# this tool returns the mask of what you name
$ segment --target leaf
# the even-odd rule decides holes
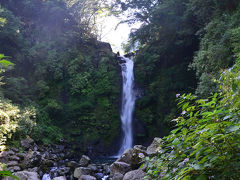
[[[0,176],[4,177],[8,177],[8,176],[18,180],[21,180],[16,176],[15,176],[9,171],[0,171]]]
[[[189,175],[184,177],[183,176],[183,180],[191,180],[191,176]]]
[[[239,126],[229,126],[226,130],[226,132],[233,132],[239,130]]]
[[[199,176],[195,179],[198,180],[207,180],[208,179],[207,176],[202,174],[202,175]]]
[[[0,59],[0,64],[1,64],[6,67],[11,66],[9,65],[14,65],[14,64],[7,60],[3,60],[5,59],[1,60]]]
[[[182,127],[180,127],[171,131],[172,134],[176,134]]]

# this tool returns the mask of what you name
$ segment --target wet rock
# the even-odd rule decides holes
[[[59,176],[61,177],[56,177],[51,180],[67,180],[65,176]]]
[[[123,180],[143,180],[145,175],[147,174],[141,169],[136,169],[138,170],[130,171],[128,172],[124,175]]]
[[[89,157],[85,155],[82,155],[81,159],[80,159],[79,163],[81,167],[86,167],[90,164],[90,160],[91,161]]]
[[[147,148],[147,152],[148,156],[152,156],[157,155],[158,151],[160,150],[159,147],[162,143],[163,142],[161,138],[154,138],[154,139],[151,145]]]
[[[92,176],[88,175],[83,175],[81,176],[80,176],[79,180],[96,180],[96,178]]]
[[[112,174],[119,173],[124,175],[126,173],[131,170],[132,170],[131,167],[131,165],[124,162],[114,162],[110,167],[111,172]]]
[[[85,175],[90,175],[92,171],[91,170],[90,168],[82,167],[78,167],[80,168],[76,168],[74,171],[74,177],[76,178],[80,178],[80,176]]]
[[[32,148],[33,143],[34,145],[34,140],[29,137],[25,138],[27,139],[21,140],[21,145],[25,151],[26,150],[28,150],[31,146]]]
[[[112,179],[113,180],[123,180],[124,175],[120,173],[115,173]]]

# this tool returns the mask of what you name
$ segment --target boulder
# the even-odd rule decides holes
[[[89,164],[88,167],[89,168],[94,172],[97,172],[98,170],[98,168],[96,164]]]
[[[57,172],[58,172],[58,174],[62,176],[70,172],[70,167],[60,167]]]
[[[113,180],[123,180],[124,175],[120,173],[115,173],[112,179]]]
[[[16,155],[22,160],[25,158],[26,154],[27,153],[17,153]]]
[[[128,149],[124,151],[124,153],[120,156],[121,157],[117,159],[116,162],[124,162],[130,164],[131,164],[132,158],[132,149]]]
[[[20,171],[22,169],[18,166],[11,166],[13,167],[9,167],[8,170],[12,172]]]
[[[135,145],[132,150],[132,156],[131,163],[132,169],[136,169],[140,167],[140,166],[143,162],[144,161],[144,157],[147,155],[146,151],[146,147],[145,147],[141,145]]]
[[[76,168],[80,166],[80,164],[74,161],[71,161],[67,163],[67,166],[71,168]]]
[[[86,167],[90,164],[90,160],[91,161],[89,157],[85,155],[82,155],[81,160],[80,158],[79,165],[82,167]]]
[[[14,173],[15,177],[16,176],[21,180],[40,180],[40,179],[39,175],[35,172],[21,171]],[[12,178],[10,178],[12,177],[8,177],[3,180],[17,180]]]
[[[92,172],[90,168],[82,167],[78,167],[80,168],[76,168],[74,171],[74,177],[76,178],[80,178],[80,176],[85,175],[90,175]]]
[[[61,177],[56,177],[52,179],[54,180],[67,180],[65,176],[59,176]]]
[[[103,167],[104,170],[106,174],[110,174],[110,166],[107,164],[106,163]]]
[[[110,170],[112,174],[114,174],[119,173],[124,175],[126,173],[131,170],[132,170],[131,167],[131,165],[124,162],[115,162],[110,166]]]
[[[141,169],[136,169],[138,170],[130,171],[128,172],[124,175],[123,180],[143,180],[145,175],[147,174]]]
[[[136,145],[131,149],[127,149],[116,162],[123,162],[127,163],[131,165],[132,169],[135,169],[139,168],[139,167],[142,163],[143,162],[143,158],[147,155],[146,151],[146,147],[145,147],[141,145]]]
[[[41,163],[41,159],[42,159],[40,152],[36,151],[32,151],[30,150],[26,156],[25,156],[23,161],[22,164],[23,169],[28,168],[39,167]]]
[[[7,164],[6,162],[7,166],[14,166],[18,165],[18,161],[9,161]]]
[[[160,138],[154,138],[154,139],[151,145],[147,148],[147,152],[148,156],[152,156],[157,155],[157,154],[160,149],[160,145],[162,144],[163,140]]]
[[[104,175],[103,173],[97,173],[95,174],[97,178],[97,179],[101,179],[105,176]]]
[[[21,158],[15,155],[13,155],[9,157],[9,160],[15,161],[19,161],[20,159]]]
[[[29,137],[25,138],[27,139],[21,140],[21,145],[25,151],[26,150],[28,150],[31,146],[32,148],[33,143],[34,145],[34,140]]]
[[[81,176],[80,176],[79,180],[96,180],[96,178],[92,176],[88,175],[83,175]]]

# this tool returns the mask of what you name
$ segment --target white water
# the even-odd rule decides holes
[[[123,132],[123,136],[121,146],[117,156],[119,156],[127,149],[132,148],[133,142],[133,134],[132,125],[133,113],[135,105],[136,96],[133,88],[134,84],[134,72],[133,74],[134,63],[132,59],[121,57],[122,59],[126,61],[126,63],[122,63],[121,65],[122,71],[123,87],[122,92],[123,90],[122,98],[121,117],[122,128]]]

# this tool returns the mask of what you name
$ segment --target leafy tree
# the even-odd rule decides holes
[[[236,63],[231,70],[227,70],[223,72],[220,80],[221,88],[220,92],[216,93],[211,97],[207,99],[199,99],[195,96],[190,94],[181,96],[178,103],[182,111],[181,116],[173,120],[176,124],[176,129],[172,130],[170,135],[163,138],[162,144],[159,147],[158,156],[151,159],[147,158],[148,166],[148,175],[153,179],[221,179],[239,179],[239,158],[238,154],[239,150],[239,104],[239,90],[240,86],[239,75],[239,57]]]

